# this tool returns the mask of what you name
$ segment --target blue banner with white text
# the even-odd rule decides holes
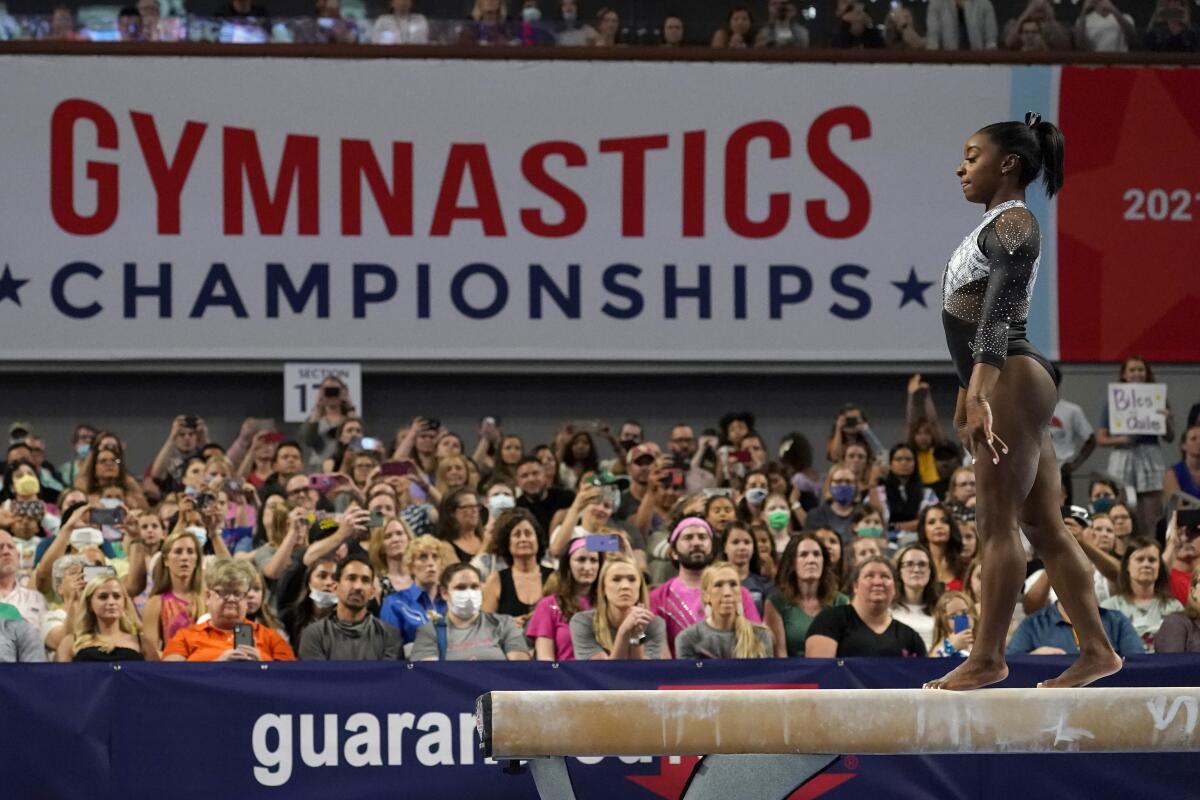
[[[489,690],[582,690],[748,688],[910,688],[942,673],[948,665],[940,659],[849,659],[841,661],[675,662],[440,664],[375,663],[54,665],[6,666],[0,685],[0,747],[6,755],[2,796],[17,798],[76,798],[84,788],[89,798],[169,797],[174,798],[374,798],[394,793],[431,798],[536,798],[529,772],[511,776],[480,757],[472,713],[477,696]],[[874,756],[847,754],[792,798],[895,798],[1192,797],[1200,783],[1200,763],[1189,754]],[[568,759],[579,800],[622,798],[678,798],[696,758],[608,758]],[[1132,660],[1104,686],[1192,686],[1200,672],[1200,656],[1156,656]],[[1065,667],[1065,658],[1015,659],[1007,686],[1031,686]],[[869,696],[854,713],[871,714]]]

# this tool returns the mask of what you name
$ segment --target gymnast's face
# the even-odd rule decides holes
[[[955,172],[959,178],[965,200],[975,203],[986,203],[994,196],[1008,176],[1013,174],[1018,167],[1016,155],[1004,155],[988,135],[978,131],[964,143],[963,157]]]

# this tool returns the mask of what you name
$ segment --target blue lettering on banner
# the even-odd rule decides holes
[[[419,263],[417,266],[417,281],[418,319],[430,319],[430,309],[430,265],[427,263]]]
[[[103,274],[103,270],[93,264],[86,262],[73,262],[66,265],[58,271],[52,281],[51,290],[51,299],[55,306],[63,315],[76,319],[86,319],[101,313],[103,307],[97,302],[93,302],[85,306],[77,306],[68,301],[66,294],[66,282],[76,275],[86,275],[94,279],[99,279]]]
[[[845,297],[857,300],[857,307],[849,308],[839,303],[834,303],[830,308],[831,313],[843,319],[851,320],[860,319],[868,315],[872,305],[870,295],[861,288],[847,284],[846,279],[848,275],[864,279],[870,275],[869,270],[859,265],[847,264],[835,269],[831,276],[831,284],[834,291]]]
[[[280,263],[267,263],[266,268],[266,317],[271,318],[278,318],[280,293],[284,296],[289,306],[296,315],[303,314],[312,295],[316,294],[317,304],[316,318],[328,319],[330,311],[329,286],[329,265],[325,263],[314,263],[310,267],[301,286],[297,290],[285,265]]]
[[[536,798],[531,775],[502,775],[500,764],[481,758],[472,714],[477,696],[487,691],[681,689],[693,686],[736,688],[752,685],[810,689],[911,688],[946,671],[945,659],[850,659],[841,660],[767,659],[759,661],[653,662],[476,663],[308,662],[285,664],[122,664],[118,671],[108,664],[10,665],[0,686],[5,723],[0,729],[0,749],[21,755],[21,768],[5,772],[5,797],[74,797],[82,785],[95,800],[166,796],[179,800],[220,798],[378,798],[402,786],[405,797],[517,799]],[[987,800],[1047,796],[1054,787],[1069,787],[1071,797],[1194,797],[1195,760],[1176,753],[1050,755],[843,756],[805,796],[842,800],[853,798],[926,798],[935,786],[939,797],[969,797]],[[580,800],[643,800],[680,796],[694,758],[579,757],[567,760]],[[1185,686],[1193,684],[1197,655],[1161,655],[1130,657],[1122,671],[1105,682],[1113,686]],[[1069,665],[1070,657],[1011,658],[1008,685],[1029,687]],[[1148,708],[1159,727],[1194,725],[1192,709]],[[179,753],[213,753],[218,741],[219,764],[180,760]],[[71,753],[71,769],[62,769],[62,753]]]
[[[226,264],[218,262],[212,264],[189,315],[193,319],[203,318],[209,306],[228,306],[237,318],[242,319],[248,318],[248,313]]]
[[[160,262],[158,266],[158,284],[138,284],[137,279],[137,263],[127,261],[124,265],[124,292],[123,315],[125,319],[134,319],[138,317],[136,300],[140,297],[156,297],[158,301],[158,318],[163,319],[170,319],[172,315],[172,264],[168,262]]]
[[[488,319],[497,315],[502,311],[507,302],[509,292],[507,280],[502,272],[493,265],[484,263],[474,263],[464,267],[456,273],[451,283],[451,300],[457,310],[465,316],[474,319]],[[465,286],[468,280],[477,275],[485,276],[493,283],[493,297],[490,303],[481,307],[472,306],[465,297]]]
[[[353,266],[353,315],[355,319],[362,319],[366,317],[366,308],[368,304],[379,304],[391,300],[396,294],[398,283],[395,272],[388,266],[383,264],[357,263]],[[368,291],[367,282],[370,277],[382,278],[382,288],[375,291]]]
[[[581,314],[580,273],[581,268],[578,263],[567,264],[567,288],[565,292],[554,280],[541,264],[530,264],[529,299],[530,319],[543,319],[542,300],[543,293],[549,296],[567,319],[579,319]]]
[[[747,269],[745,265],[737,264],[734,268],[734,318],[738,320],[743,320],[747,319],[747,304],[746,273]]]
[[[811,295],[813,286],[811,274],[804,267],[791,265],[770,265],[769,270],[770,279],[769,294],[771,319],[781,319],[784,305],[803,303]],[[784,292],[784,278],[793,279],[798,283],[796,290]]]
[[[635,265],[621,263],[609,266],[603,273],[603,286],[610,293],[628,301],[628,306],[623,308],[607,301],[601,308],[603,313],[615,319],[625,320],[637,318],[642,312],[645,304],[642,294],[634,287],[618,282],[617,278],[626,276],[637,279],[643,271]]]
[[[667,264],[664,270],[664,318],[669,319],[676,319],[678,315],[678,299],[694,298],[698,300],[698,319],[711,319],[711,294],[710,265],[702,264],[698,266],[698,284],[692,287],[680,286],[678,282],[676,264]]]

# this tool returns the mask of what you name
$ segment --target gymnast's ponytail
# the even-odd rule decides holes
[[[1041,152],[1042,166],[1042,176],[1047,196],[1052,197],[1062,188],[1064,181],[1064,154],[1065,142],[1062,132],[1053,123],[1046,121],[1038,121],[1033,128]]]

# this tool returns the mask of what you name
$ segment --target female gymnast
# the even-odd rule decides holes
[[[1024,576],[1025,559],[1017,524],[1035,547],[1074,626],[1080,653],[1075,662],[1057,678],[1040,683],[1041,687],[1080,687],[1120,670],[1122,663],[1103,631],[1089,567],[1080,548],[1063,526],[1060,511],[1060,477],[1047,429],[1057,397],[1053,366],[1026,340],[1025,325],[1040,257],[1040,230],[1024,202],[1026,186],[1042,174],[1047,195],[1052,197],[1063,184],[1064,139],[1056,126],[1032,112],[1021,122],[994,123],[968,138],[957,171],[966,200],[986,206],[983,220],[952,253],[943,280],[943,321],[949,349],[960,383],[954,420],[961,441],[976,460],[979,555],[984,561],[981,609],[970,657],[943,678],[927,683],[926,688],[964,690],[993,684],[1006,678],[1005,639]]]

